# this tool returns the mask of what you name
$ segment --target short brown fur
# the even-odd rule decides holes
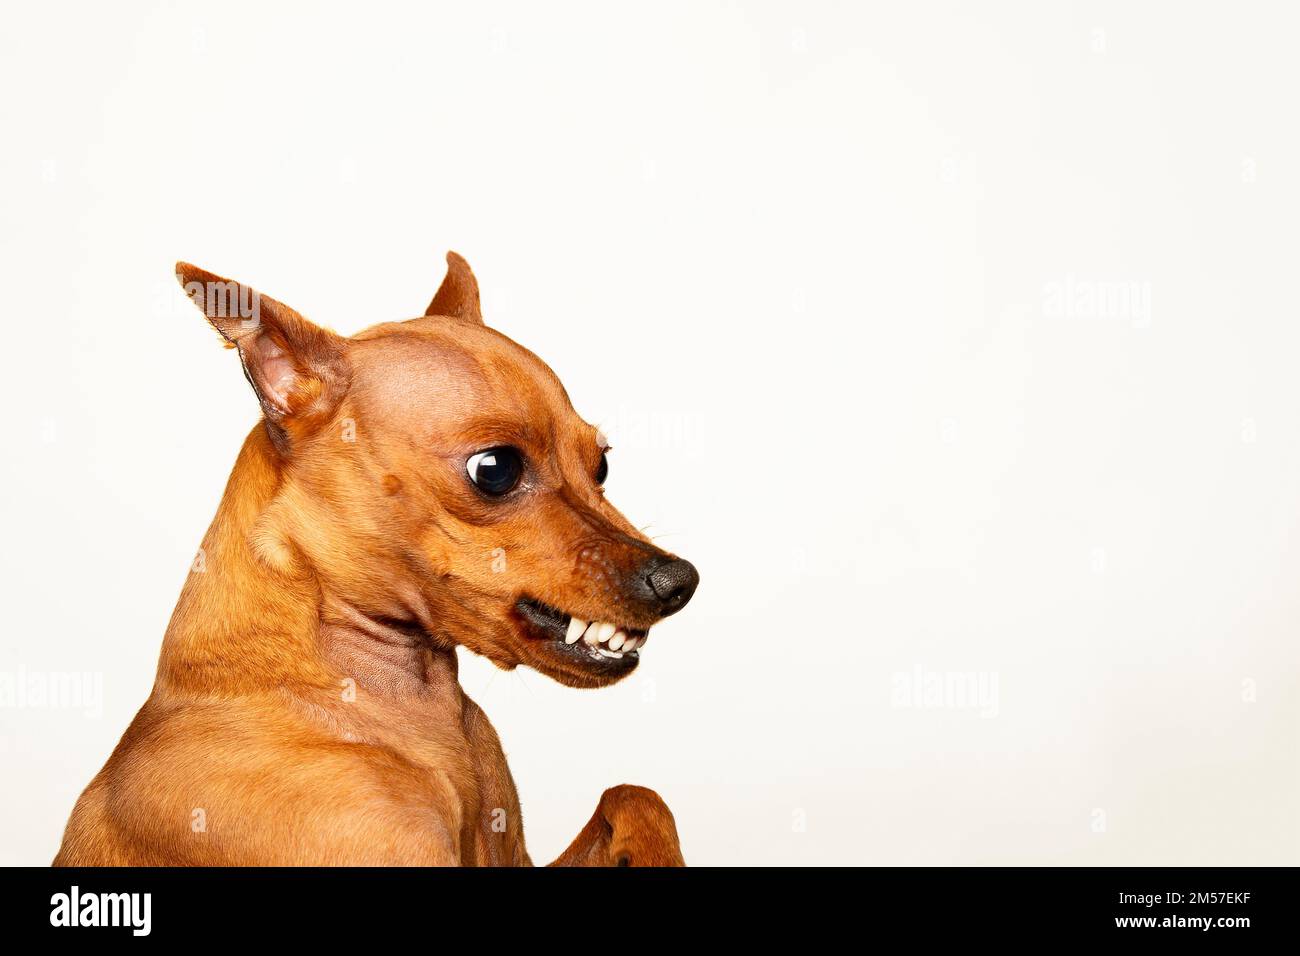
[[[448,275],[423,318],[375,326],[348,339],[316,327],[288,307],[261,295],[257,320],[215,306],[215,282],[244,295],[252,290],[180,262],[177,277],[240,358],[265,414],[248,436],[165,635],[154,690],[72,813],[55,865],[528,865],[518,796],[499,741],[486,716],[459,686],[455,650],[459,644],[507,669],[524,663],[570,686],[602,686],[631,671],[576,663],[527,631],[513,609],[523,595],[578,616],[645,630],[660,617],[630,599],[617,585],[649,558],[666,557],[611,505],[591,477],[604,453],[598,431],[576,415],[558,379],[537,357],[481,323],[477,282],[465,261],[451,252]],[[673,815],[654,791],[622,785],[605,791],[593,816],[556,865],[682,865]],[[531,466],[527,496],[513,502],[487,501],[466,480],[465,459],[480,448],[509,444],[525,451]]]

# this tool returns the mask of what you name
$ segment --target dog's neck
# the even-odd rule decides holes
[[[370,616],[328,592],[322,603],[319,621],[320,649],[330,663],[367,693],[406,699],[426,698],[430,695],[458,697],[460,693],[457,661],[454,650],[433,648],[421,628],[412,624]]]
[[[186,694],[223,696],[257,690],[336,691],[349,679],[370,691],[398,697],[458,691],[455,650],[431,648],[422,628],[368,616],[326,589],[309,569],[266,560],[257,550],[259,523],[281,482],[280,458],[260,424],[244,442],[220,505],[174,611],[164,639],[157,679],[159,688]]]

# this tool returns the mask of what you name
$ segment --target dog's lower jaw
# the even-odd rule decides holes
[[[595,689],[610,686],[628,677],[637,667],[639,662],[633,658],[592,665],[575,664],[565,658],[567,649],[539,648],[532,659],[526,662],[532,669],[566,686],[582,689]]]
[[[609,686],[625,678],[634,671],[638,663],[635,658],[625,658],[618,668],[604,669],[572,664],[566,657],[565,650],[540,646],[546,643],[543,639],[512,636],[511,656],[506,657],[500,649],[481,649],[465,641],[460,645],[471,652],[490,661],[494,666],[504,671],[512,671],[523,665],[563,685],[580,689],[594,689]]]
[[[521,598],[514,605],[511,616],[521,637],[525,664],[564,685],[582,688],[597,688],[611,685],[625,678],[635,670],[640,660],[639,652],[633,648],[626,653],[609,650],[608,644],[616,629],[611,625],[601,633],[601,640],[577,637],[577,627],[569,628],[573,618],[562,611],[528,598]],[[633,632],[638,643],[645,640],[646,632],[638,629]]]

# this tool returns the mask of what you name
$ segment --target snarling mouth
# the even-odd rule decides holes
[[[549,649],[588,666],[597,665],[609,670],[630,670],[639,660],[639,650],[648,641],[648,632],[642,629],[622,627],[609,622],[584,620],[534,599],[522,598],[515,604],[515,610],[525,625],[527,636],[548,642]]]

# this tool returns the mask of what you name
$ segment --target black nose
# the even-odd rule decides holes
[[[691,563],[683,559],[658,557],[653,559],[643,567],[644,581],[659,608],[659,613],[666,616],[676,612],[686,605],[694,594],[699,581],[698,571]]]

